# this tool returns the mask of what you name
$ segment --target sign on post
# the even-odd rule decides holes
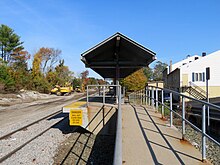
[[[71,111],[70,109],[69,119],[70,123],[68,123],[72,126],[82,126],[83,115],[83,111],[79,109],[79,110],[72,109]]]
[[[207,67],[206,70],[206,80],[210,80],[210,67]]]

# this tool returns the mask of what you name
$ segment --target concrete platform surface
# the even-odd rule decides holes
[[[127,104],[122,106],[122,126],[123,124],[122,133],[123,139],[122,144],[122,148],[123,152],[122,157],[123,161],[123,165],[150,165],[154,164],[165,165],[169,165],[188,164],[186,165],[211,164],[209,163],[204,163],[201,161],[202,157],[200,152],[192,146],[189,142],[181,140],[181,133],[174,127],[170,127],[167,121],[162,120],[160,114],[155,112],[150,106],[145,107],[135,106],[133,107]]]

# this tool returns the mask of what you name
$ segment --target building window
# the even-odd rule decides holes
[[[196,81],[195,80],[195,73],[193,71],[192,76],[192,82]]]
[[[198,73],[195,73],[195,81],[198,81]]]
[[[203,79],[202,74],[203,73],[199,73],[199,81],[203,81],[202,77]]]
[[[192,76],[192,82],[205,82],[205,73],[204,72],[200,73],[194,73],[193,71]]]
[[[203,82],[205,82],[205,72],[202,73],[203,77]]]

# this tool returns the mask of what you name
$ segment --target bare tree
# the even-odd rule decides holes
[[[47,68],[48,67],[50,68],[48,69],[52,69],[55,63],[56,64],[60,59],[61,50],[52,48],[42,47],[41,49],[40,47],[39,54],[41,54],[42,58],[42,69],[43,73],[45,73]],[[48,63],[50,63],[49,66],[48,65]]]

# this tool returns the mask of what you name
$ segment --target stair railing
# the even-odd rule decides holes
[[[190,81],[189,83],[190,87],[191,87],[197,90],[205,96],[206,96],[206,91],[204,90],[200,87],[194,83]]]

